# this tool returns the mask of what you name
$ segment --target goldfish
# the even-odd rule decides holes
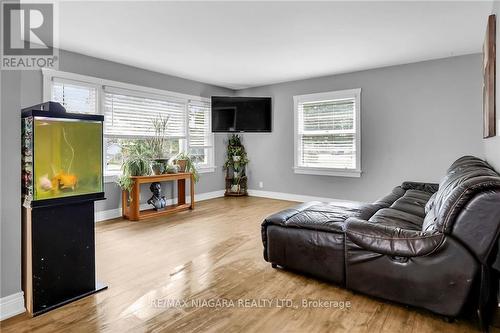
[[[61,172],[57,174],[52,178],[52,187],[56,189],[68,189],[75,190],[76,186],[77,186],[78,178],[76,175],[64,173],[65,172]]]

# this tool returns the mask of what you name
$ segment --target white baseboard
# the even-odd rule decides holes
[[[5,297],[0,298],[0,321],[11,317],[25,312],[24,299],[24,295],[22,291]]]
[[[95,221],[98,222],[116,218],[123,216],[122,215],[121,205],[119,208],[108,210],[95,212]],[[206,200],[220,197],[224,196],[224,190],[218,190],[220,191],[215,191],[196,194],[196,201],[202,201]],[[177,201],[176,197],[175,199],[167,199],[167,205],[175,204]],[[140,210],[151,208],[149,204],[145,203],[140,206]],[[190,202],[190,196],[187,196],[185,201]]]
[[[248,194],[251,196],[282,200],[300,202],[316,201],[325,202],[334,202],[332,201],[348,203],[353,201],[331,198],[313,196],[278,192],[255,190],[248,189]],[[99,211],[95,213],[95,220],[98,222],[120,217],[122,213],[121,211],[121,207],[115,209],[103,211]],[[220,190],[204,193],[196,194],[196,201],[202,201],[215,198],[222,197],[224,196],[224,190]],[[176,203],[176,199],[168,199],[167,202],[168,205]],[[147,209],[151,206],[147,204],[141,204],[140,209]],[[189,201],[190,197],[188,196],[186,200]]]
[[[281,200],[301,202],[317,201],[324,202],[334,202],[332,201],[348,203],[353,201],[339,199],[322,197],[313,196],[296,194],[277,192],[268,191],[254,190],[249,189],[248,192],[250,196],[261,197]]]

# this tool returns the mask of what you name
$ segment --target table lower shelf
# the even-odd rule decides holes
[[[167,215],[182,211],[191,209],[192,205],[190,203],[187,203],[183,204],[179,204],[169,205],[165,207],[165,209],[158,211],[154,209],[150,209],[144,210],[139,211],[138,220],[146,219],[154,217]],[[124,215],[124,218],[130,219],[129,216]],[[133,219],[136,220],[138,219]]]
[[[192,173],[179,173],[177,174],[171,174],[148,176],[133,176],[129,178],[134,181],[133,182],[130,192],[126,191],[122,191],[122,216],[127,219],[133,221],[137,221],[155,217],[167,215],[189,209],[194,209],[195,205],[194,195],[194,177]],[[163,209],[159,211],[154,209],[140,210],[141,184],[146,184],[163,182],[172,181],[177,182],[177,204],[167,206]],[[186,203],[186,180],[189,180],[190,186],[190,202]],[[162,197],[160,191],[155,195]]]

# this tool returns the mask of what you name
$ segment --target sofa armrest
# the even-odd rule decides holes
[[[356,218],[351,218],[347,219],[344,226],[346,237],[355,244],[364,249],[386,255],[401,257],[411,257],[424,256],[431,253],[441,244],[444,239],[444,234],[437,231],[417,231],[381,225]]]
[[[401,184],[402,189],[407,190],[416,190],[423,191],[431,193],[433,193],[437,192],[439,188],[439,184],[433,183],[416,182],[410,181],[406,181]]]

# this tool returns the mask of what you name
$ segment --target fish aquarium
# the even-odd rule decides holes
[[[102,135],[103,125],[102,120],[92,120],[92,116],[68,114],[51,116],[34,116],[32,111],[29,116],[23,117],[22,125],[23,135],[23,186],[25,197],[25,202],[93,194],[103,192],[103,172]]]

